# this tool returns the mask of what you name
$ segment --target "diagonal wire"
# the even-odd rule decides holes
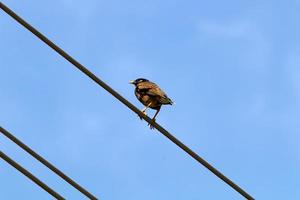
[[[226,183],[243,196],[247,199],[251,200],[255,199],[244,190],[232,181],[211,165],[201,157],[180,141],[165,129],[157,123],[152,121],[148,116],[143,115],[143,113],[131,103],[114,90],[85,67],[73,58],[67,53],[51,41],[45,36],[36,29],[29,24],[15,13],[7,7],[2,3],[0,1],[0,8],[4,10],[4,11],[36,36],[50,47],[59,54],[67,60],[83,73],[89,77],[100,86],[124,104],[130,109],[141,117],[174,143],[201,164]]]
[[[20,165],[5,154],[1,151],[0,152],[0,157],[20,172],[31,180],[38,185],[47,192],[55,198],[59,200],[64,200],[65,198],[63,197],[48,186],[40,180],[27,170]]]
[[[0,132],[5,136],[16,144],[28,153],[39,161],[52,171],[63,179],[79,191],[90,199],[93,200],[97,200],[97,198],[90,193],[61,171],[42,157],[29,147],[9,132],[2,127],[0,125]]]

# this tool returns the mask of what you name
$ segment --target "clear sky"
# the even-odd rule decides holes
[[[127,81],[140,77],[148,78],[161,86],[176,105],[163,107],[157,119],[159,123],[257,199],[300,199],[300,133],[299,129],[300,99],[300,5],[299,1],[285,0],[270,1],[204,0],[129,1],[113,0],[108,1],[90,0],[82,1],[62,0],[40,1],[33,0],[21,1],[3,0],[6,4],[70,54],[139,108],[143,107],[134,96],[133,87]],[[19,138],[99,198],[104,200],[163,200],[167,199],[182,200],[217,199],[236,200],[244,198],[199,164],[158,132],[151,130],[137,116],[8,16],[0,10],[0,124]],[[47,193],[3,161],[0,161],[0,199],[53,199]],[[82,195],[1,135],[0,140],[1,149],[68,199],[85,199]]]

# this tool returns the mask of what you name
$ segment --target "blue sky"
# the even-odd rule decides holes
[[[143,107],[135,98],[132,87],[127,81],[140,77],[148,78],[161,86],[177,105],[163,107],[157,121],[200,155],[257,199],[299,199],[300,171],[300,134],[299,130],[300,98],[300,50],[299,1],[219,1],[169,1],[152,1],[120,0],[102,1],[90,0],[84,1],[61,0],[43,1],[15,1],[3,0],[6,4],[70,54],[139,108]],[[0,121],[2,126],[10,131],[68,175],[101,199],[155,200],[160,199],[190,200],[207,199],[243,199],[238,194],[156,131],[152,131],[133,113],[18,24],[1,11],[0,16],[0,68],[1,72],[0,87]],[[49,195],[2,160],[0,166],[0,199],[53,199]],[[5,138],[0,136],[1,149],[68,199],[83,199],[83,196]]]

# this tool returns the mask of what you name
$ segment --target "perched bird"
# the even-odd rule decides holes
[[[129,82],[135,86],[135,94],[137,98],[145,107],[140,111],[143,112],[146,116],[146,111],[149,107],[157,111],[152,119],[154,121],[156,120],[155,119],[160,110],[161,106],[164,105],[170,104],[171,105],[173,104],[172,100],[159,88],[159,86],[154,83],[149,81],[149,80],[143,78],[138,78],[138,79]],[[150,123],[149,125],[151,129],[153,129],[153,125],[152,127]]]

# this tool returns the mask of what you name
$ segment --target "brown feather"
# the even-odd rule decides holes
[[[159,88],[155,83],[148,81],[146,82],[142,82],[137,84],[136,87],[138,92],[142,94],[152,96],[158,103],[163,104],[171,104],[173,103],[167,96],[164,91]]]

